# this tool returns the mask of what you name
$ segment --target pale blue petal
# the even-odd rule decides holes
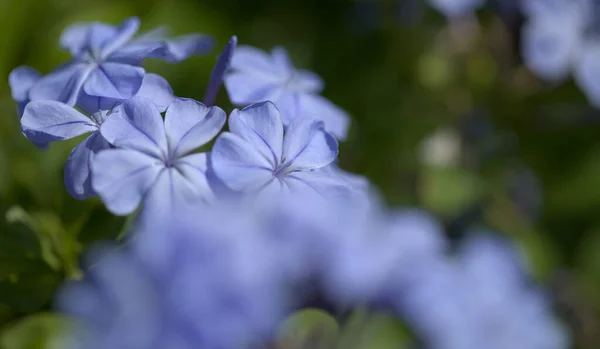
[[[19,66],[11,71],[9,75],[9,86],[10,84],[12,98],[16,101],[20,103],[29,101],[29,92],[32,86],[41,78],[41,74],[36,70],[30,67],[24,66]]]
[[[226,75],[224,79],[225,86],[227,90],[230,99],[233,104],[239,106],[244,106],[252,103],[270,100],[275,100],[280,96],[282,89],[280,86],[280,82],[269,78],[265,79],[261,76],[257,76],[243,72],[233,72]]]
[[[137,96],[145,97],[153,102],[161,113],[167,110],[168,107],[175,98],[174,92],[166,79],[156,74],[149,73],[144,76],[141,87],[137,93]]]
[[[147,58],[153,58],[161,55],[164,50],[164,43],[160,42],[149,42],[145,43],[128,44],[113,53],[107,58],[108,61],[121,63],[125,64],[136,65],[136,66],[141,65],[143,60]]]
[[[91,183],[90,167],[92,162],[99,151],[110,148],[110,145],[104,139],[99,132],[94,132],[72,150],[67,160],[64,171],[64,180],[67,191],[70,195],[76,199],[82,200],[96,195],[92,188]]]
[[[309,170],[321,168],[326,166],[333,162],[336,158],[338,153],[338,146],[337,142],[333,136],[324,130],[324,124],[320,121],[300,120],[297,118],[290,123],[286,130],[283,145],[283,157],[285,162],[290,170]]]
[[[63,102],[72,106],[76,103],[83,85],[94,68],[88,64],[73,62],[67,64],[55,71],[43,77],[34,84],[31,89],[29,94],[30,100],[53,100]]]
[[[121,110],[117,113],[111,114],[104,122],[101,127],[102,134],[107,141],[116,147],[134,149],[152,156],[162,159],[167,159],[168,150],[167,145],[167,139],[162,118],[156,106],[149,100],[145,98],[136,96],[122,104]]]
[[[575,68],[575,78],[579,86],[586,96],[589,102],[596,107],[600,107],[600,45],[592,43],[590,43],[584,46],[580,53],[578,63]]]
[[[283,125],[278,110],[272,102],[261,102],[249,106],[239,111],[235,109],[230,115],[228,124],[231,132],[241,137],[249,143],[264,156],[271,165],[272,168],[277,168],[281,160],[283,147]]]
[[[103,45],[100,51],[100,59],[104,59],[110,56],[114,52],[123,46],[132,39],[135,34],[139,28],[140,24],[139,18],[135,17],[131,17],[126,19],[116,28],[116,32],[114,36]]]
[[[145,72],[143,68],[121,63],[107,62],[92,71],[84,85],[84,89],[87,94],[94,96],[98,96],[125,100],[131,98],[137,93],[141,86]]]
[[[192,191],[205,199],[210,199],[215,198],[207,177],[208,167],[208,153],[196,153],[184,157],[178,160],[174,165],[193,186]]]
[[[281,48],[275,48],[273,55],[251,46],[241,45],[236,49],[231,62],[231,68],[237,71],[243,72],[254,75],[256,78],[260,77],[274,81],[280,81],[291,73],[291,65],[286,57],[285,50]]]
[[[272,68],[279,72],[290,72],[294,71],[294,67],[285,48],[280,46],[276,46],[271,50]]]
[[[319,120],[325,122],[325,129],[333,134],[339,140],[345,140],[347,136],[348,130],[350,123],[350,117],[346,112],[322,96],[311,94],[302,94],[297,96],[300,107],[300,112],[299,117],[315,120]]]
[[[267,183],[273,177],[271,164],[250,144],[240,137],[226,131],[220,135],[213,146],[211,154],[211,166],[218,178],[227,186],[235,191],[253,190]]]
[[[74,56],[80,56],[87,48],[88,38],[88,34],[91,23],[76,23],[64,29],[59,39],[59,47],[68,51]]]
[[[579,28],[573,26],[568,22],[559,22],[543,19],[539,20],[531,20],[523,26],[522,33],[522,46],[521,50],[525,63],[532,72],[543,78],[553,80],[560,80],[566,77],[576,63],[576,55],[580,48],[581,43]]]
[[[98,130],[98,126],[95,122],[72,107],[60,102],[54,101],[32,101],[26,107],[21,122],[23,130],[27,137],[32,141],[42,143],[51,141],[68,139],[90,132],[94,132]],[[33,131],[31,134],[27,131]]]
[[[354,192],[349,182],[342,178],[322,171],[305,171],[301,172],[293,172],[290,174],[283,177],[282,179],[289,187],[293,193],[297,193],[299,195],[306,195],[317,194],[323,197],[334,199],[351,200]]]
[[[193,55],[202,55],[212,51],[215,45],[215,41],[211,36],[200,34],[191,34],[189,35],[182,36],[171,39],[168,39],[165,43],[164,56],[160,58],[172,63],[176,63],[186,59]]]
[[[169,145],[169,151],[171,158],[180,157],[190,152],[207,143],[215,137],[221,130],[226,120],[226,115],[223,110],[217,107],[212,107],[208,108],[201,103],[191,99],[178,98],[171,103],[166,112],[164,125]]]
[[[141,86],[136,95],[150,99],[156,105],[160,112],[164,112],[175,97],[173,92],[167,81],[159,75],[149,73],[144,75]],[[77,106],[90,115],[96,114],[100,110],[105,111],[109,111],[113,109],[118,105],[124,102],[125,100],[106,97],[92,96],[82,91],[78,101]]]
[[[204,105],[210,106],[213,104],[220,88],[223,83],[223,78],[230,66],[230,63],[236,48],[237,42],[237,36],[232,36],[221,53],[211,73],[210,80],[203,99]]]
[[[139,44],[154,43],[166,40],[170,35],[171,31],[169,27],[163,25],[141,34],[133,38],[130,42],[130,44]]]
[[[131,213],[136,209],[151,186],[155,181],[161,170],[165,168],[164,165],[152,157],[134,150],[124,149],[112,149],[99,152],[92,163],[92,186],[94,190],[102,199],[109,211],[117,215],[126,215]]]

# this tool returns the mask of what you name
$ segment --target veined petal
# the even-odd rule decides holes
[[[11,71],[9,75],[9,83],[11,90],[11,94],[13,99],[18,102],[24,102],[29,100],[29,92],[32,86],[41,78],[41,74],[36,70],[30,67],[26,66],[19,66]]]
[[[109,61],[138,66],[141,65],[143,60],[147,58],[153,58],[157,55],[161,55],[164,49],[164,43],[160,42],[141,42],[139,43],[130,43],[112,53],[107,59]]]
[[[214,199],[214,194],[207,178],[208,164],[208,153],[196,153],[184,157],[178,160],[174,165],[193,186],[193,192],[205,199]]]
[[[104,59],[110,56],[114,52],[123,46],[129,41],[131,40],[139,28],[140,24],[139,18],[135,17],[131,17],[124,20],[119,26],[116,30],[116,34],[102,46],[100,53],[100,58]]]
[[[92,186],[94,190],[101,198],[107,207],[109,211],[117,215],[126,215],[134,211],[140,203],[164,166],[154,158],[134,150],[124,149],[110,149],[99,152],[92,163]]]
[[[223,82],[223,78],[227,70],[229,69],[231,60],[235,51],[237,44],[237,36],[232,36],[219,56],[217,61],[211,73],[210,80],[203,99],[204,105],[211,106],[214,102],[218,92]]]
[[[118,113],[111,114],[104,122],[101,127],[102,134],[107,141],[117,147],[137,150],[152,156],[165,160],[168,154],[167,141],[163,120],[156,106],[150,100],[137,96],[122,104]]]
[[[53,100],[62,102],[72,106],[75,105],[82,87],[94,68],[86,63],[71,62],[67,64],[55,71],[39,79],[32,87],[29,93],[30,100]]]
[[[31,101],[26,107],[21,122],[23,130],[31,141],[42,143],[55,140],[61,140],[68,139],[90,132],[98,131],[98,125],[89,118],[82,114],[72,107],[60,102],[54,101]],[[28,130],[35,131],[28,134]]]
[[[151,100],[156,106],[161,113],[166,111],[175,98],[173,90],[165,78],[156,74],[149,73],[145,74],[140,88],[136,96],[140,96]]]
[[[68,193],[76,199],[82,200],[96,195],[92,188],[91,183],[90,167],[97,153],[102,150],[110,148],[110,145],[104,139],[99,132],[94,132],[72,150],[67,160],[64,171],[64,182]]]
[[[165,119],[165,129],[167,136],[169,147],[169,153],[172,158],[182,156],[205,144],[211,140],[221,131],[226,119],[226,115],[224,111],[217,107],[212,107],[208,108],[201,103],[191,99],[178,98],[171,103],[166,112]]]
[[[275,48],[273,52],[273,56],[266,52],[251,46],[241,45],[236,49],[231,62],[231,68],[237,71],[243,72],[254,75],[256,79],[258,77],[269,78],[272,80],[280,80],[289,74],[291,65],[283,48]]]
[[[333,136],[324,130],[324,123],[320,121],[302,120],[295,118],[287,128],[285,134],[283,148],[283,157],[285,162],[289,164],[289,170],[310,170],[324,167],[330,164],[336,159],[338,152],[338,146],[337,142]]]
[[[271,165],[272,168],[277,168],[281,160],[283,145],[283,126],[278,110],[272,102],[261,102],[249,106],[239,111],[234,109],[229,118],[229,127],[231,132],[244,139],[263,155]]]
[[[302,172],[293,172],[290,174],[283,177],[282,180],[291,188],[292,192],[302,195],[306,195],[317,194],[328,199],[341,199],[348,200],[352,199],[353,191],[350,183],[345,180],[341,177],[329,174],[329,173],[321,171],[304,171]]]
[[[229,132],[226,132],[221,134],[213,146],[210,159],[212,168],[216,175],[225,185],[234,190],[239,191],[250,190],[255,189],[267,183],[273,177],[271,164],[248,142],[236,135]]]
[[[87,94],[94,96],[99,96],[117,99],[126,100],[132,97],[137,93],[141,86],[145,72],[143,68],[121,63],[111,62],[105,62],[92,71],[84,85],[84,89]]]

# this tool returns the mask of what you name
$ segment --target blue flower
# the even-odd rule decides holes
[[[249,46],[241,46],[236,49],[231,62],[231,71],[225,76],[225,85],[232,103],[238,106],[245,106],[249,104],[264,101],[272,101],[281,112],[282,119],[286,127],[293,119],[308,119],[324,121],[326,129],[341,140],[346,138],[349,125],[349,117],[346,113],[319,94],[323,88],[323,81],[315,74],[311,72],[293,68],[285,50],[280,47],[273,49],[270,54]]]
[[[152,349],[175,348],[185,349],[204,348],[243,348],[251,346],[261,347],[275,332],[278,324],[289,310],[281,280],[274,271],[278,267],[270,252],[257,242],[256,222],[243,215],[232,220],[231,212],[212,208],[172,215],[169,220],[144,231],[135,231],[134,239],[125,246],[97,248],[86,254],[85,279],[65,285],[58,294],[56,305],[59,310],[79,320],[79,345],[65,349]]]
[[[590,103],[600,108],[600,43],[600,39],[597,26],[597,5],[588,0],[528,0],[523,2],[523,8],[527,20],[522,29],[522,56],[529,69],[537,75],[545,79],[553,81],[562,81],[572,74],[576,82],[583,91]]]
[[[471,14],[473,12],[484,5],[485,0],[427,0],[431,6],[435,8],[446,16],[451,18],[458,17]]]
[[[91,165],[93,189],[101,198],[112,213],[119,215],[125,215],[134,211],[147,194],[158,195],[152,204],[159,202],[166,207],[175,203],[186,203],[204,199],[213,195],[206,180],[207,157],[205,153],[191,154],[194,150],[208,142],[219,133],[225,122],[226,114],[218,107],[207,107],[200,103],[191,99],[177,99],[170,104],[166,111],[164,123],[158,108],[148,99],[136,96],[122,104],[118,113],[111,114],[101,126],[101,134],[111,144],[119,149],[112,149],[99,152]]]
[[[203,103],[208,106],[211,106],[215,100],[218,92],[223,82],[223,78],[230,66],[231,61],[237,45],[237,36],[232,36],[221,53],[211,73],[209,84],[205,92]]]
[[[270,102],[261,102],[247,107],[241,110],[234,110],[229,117],[229,132],[222,133],[214,144],[211,154],[211,165],[217,177],[232,190],[242,192],[255,192],[264,191],[275,194],[306,192],[315,192],[324,196],[348,194],[348,185],[342,177],[322,170],[336,159],[338,152],[338,144],[334,137],[324,130],[323,122],[303,119],[294,119],[285,130],[277,108]]]
[[[24,66],[20,66],[12,70],[9,76],[9,84],[11,89],[12,97],[17,103],[19,116],[22,116],[25,106],[30,101],[29,92],[32,86],[41,78],[41,74],[36,70],[30,67]]]
[[[96,195],[91,186],[90,165],[94,160],[97,153],[101,150],[109,148],[109,144],[104,139],[100,133],[100,127],[112,110],[124,101],[110,98],[88,97],[81,108],[92,117],[87,116],[68,105],[57,101],[42,100],[30,102],[25,108],[21,123],[24,135],[35,144],[47,144],[53,141],[70,139],[85,134],[92,133],[71,151],[65,166],[64,175],[65,186],[69,194],[76,199],[85,199]],[[161,111],[164,111],[174,98],[173,92],[167,82],[160,76],[153,74],[146,74],[138,95],[151,99]]]
[[[104,97],[114,99],[125,100],[135,96],[141,86],[145,71],[140,65],[147,58],[158,58],[177,63],[193,54],[204,53],[212,49],[213,43],[211,38],[201,35],[194,35],[171,39],[166,39],[156,31],[137,38],[133,38],[140,25],[140,19],[133,17],[125,20],[117,27],[101,23],[81,24],[72,25],[63,31],[59,45],[73,54],[73,59],[56,70],[38,80],[29,91],[29,100],[56,100],[72,106],[76,104],[79,98],[90,96]]]

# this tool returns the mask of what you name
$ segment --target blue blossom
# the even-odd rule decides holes
[[[522,55],[525,63],[532,72],[545,79],[553,81],[560,81],[565,79],[571,74],[590,102],[596,107],[600,106],[600,64],[600,34],[597,27],[598,13],[594,3],[589,0],[528,0],[523,2],[523,10],[527,18],[522,30]]]
[[[12,70],[9,76],[9,83],[11,90],[12,97],[17,103],[19,116],[22,116],[26,104],[30,101],[29,92],[32,87],[42,76],[38,71],[30,67],[24,66],[20,66]]]
[[[191,35],[167,40],[160,32],[153,32],[134,38],[140,24],[139,18],[133,17],[125,20],[118,27],[96,22],[89,24],[75,24],[65,29],[60,38],[60,46],[73,54],[73,59],[56,70],[38,80],[27,93],[30,100],[56,100],[72,106],[86,96],[92,96],[123,100],[133,97],[140,89],[145,72],[141,65],[145,58],[158,58],[173,62],[178,62],[194,54],[202,54],[212,49],[213,43],[211,38],[201,35]]]
[[[245,106],[249,104],[264,101],[272,101],[281,112],[282,119],[286,127],[294,119],[314,119],[324,121],[326,129],[341,140],[346,138],[349,125],[349,117],[345,112],[325,98],[319,95],[323,88],[324,83],[317,75],[311,72],[294,68],[289,59],[285,49],[278,47],[272,50],[271,54],[249,46],[241,46],[236,49],[231,62],[231,70],[225,77],[225,85],[232,103],[238,106]]]
[[[59,293],[56,304],[59,310],[79,320],[83,330],[78,333],[80,346],[65,349],[152,349],[175,348],[181,349],[210,348],[228,349],[263,346],[263,341],[272,337],[278,324],[289,310],[279,276],[273,272],[277,265],[270,252],[257,242],[256,223],[248,215],[231,220],[231,212],[213,207],[171,216],[169,220],[148,230],[136,230],[134,237],[126,246],[97,248],[87,254],[84,280],[66,284]]]
[[[142,200],[151,192],[166,207],[175,203],[187,203],[205,199],[212,195],[205,173],[207,168],[207,154],[191,152],[205,144],[218,134],[225,122],[226,114],[218,107],[206,107],[202,103],[189,99],[176,99],[166,109],[164,123],[159,110],[149,99],[137,96],[122,104],[118,113],[111,114],[103,123],[100,130],[103,137],[111,144],[119,149],[112,149],[99,152],[91,165],[92,175],[92,188],[101,198],[112,213],[119,215],[125,215],[134,211]]]
[[[90,165],[99,151],[109,148],[109,144],[104,139],[100,133],[100,127],[112,110],[124,101],[110,98],[87,97],[81,108],[88,113],[89,117],[64,103],[56,101],[44,100],[31,101],[26,107],[21,121],[23,132],[28,139],[37,144],[47,144],[53,141],[70,139],[85,134],[91,134],[75,147],[71,152],[66,163],[64,173],[64,180],[67,191],[73,197],[77,199],[84,199],[96,195],[91,186]],[[162,113],[174,98],[173,92],[167,82],[160,76],[153,74],[146,74],[138,95],[151,99]]]
[[[451,18],[456,17],[472,14],[476,10],[481,7],[485,4],[485,0],[427,0],[431,6],[435,8],[446,16]]]
[[[278,110],[272,102],[261,102],[247,107],[241,110],[234,110],[229,117],[229,132],[222,133],[214,144],[211,154],[211,166],[218,178],[232,190],[246,193],[264,191],[268,194],[305,193],[316,193],[326,196],[349,195],[349,187],[344,179],[322,169],[337,159],[338,145],[334,137],[324,130],[323,122],[303,119],[294,119],[285,130]]]
[[[535,349],[567,349],[570,340],[564,329],[554,317],[547,297],[540,289],[532,286],[524,268],[523,261],[509,242],[485,234],[480,236],[474,236],[462,244],[456,257],[447,256],[446,260],[438,259],[417,273],[413,273],[400,284],[396,299],[396,305],[399,312],[409,323],[430,348],[453,349],[475,349],[484,347],[494,349],[512,348]]]

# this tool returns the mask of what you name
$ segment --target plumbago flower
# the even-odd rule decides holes
[[[28,139],[37,144],[46,144],[53,141],[65,140],[89,133],[90,135],[72,150],[65,165],[64,176],[64,183],[69,194],[76,199],[85,199],[95,195],[91,185],[90,170],[90,165],[98,151],[109,148],[109,143],[105,141],[100,132],[100,127],[114,108],[124,101],[110,98],[87,97],[81,107],[90,117],[80,112],[68,105],[58,101],[38,100],[30,102],[25,108],[21,122],[23,133]],[[145,74],[143,83],[137,95],[145,97],[151,100],[162,113],[174,98],[173,92],[164,78],[154,74]]]
[[[252,103],[267,101],[273,102],[282,113],[282,119],[286,127],[293,120],[298,118],[324,121],[326,129],[341,140],[346,138],[349,125],[349,116],[342,110],[319,94],[323,89],[324,82],[315,74],[311,72],[294,68],[290,61],[284,48],[278,47],[272,50],[271,54],[249,46],[241,46],[236,49],[231,61],[231,69],[225,77],[225,85],[232,103],[242,107]]]
[[[117,27],[101,23],[79,24],[68,27],[61,35],[60,46],[70,52],[74,58],[60,68],[36,81],[29,89],[26,97],[30,100],[56,100],[72,106],[81,98],[92,96],[123,100],[133,97],[141,87],[145,71],[141,66],[145,58],[158,58],[173,62],[178,62],[194,54],[202,54],[211,50],[214,44],[212,38],[198,34],[167,40],[155,31],[137,38],[133,38],[140,25],[139,18],[133,17],[127,19]],[[24,68],[17,68],[19,73]],[[24,88],[28,81],[23,81]]]
[[[324,130],[323,122],[306,119],[296,118],[285,129],[278,110],[272,102],[261,102],[249,106],[241,110],[234,110],[229,117],[229,132],[222,133],[215,142],[211,154],[211,166],[216,176],[228,187],[236,192],[255,193],[264,191],[268,194],[317,193],[326,196],[350,196],[350,187],[345,179],[331,171],[326,171],[322,169],[334,162],[338,153],[338,145],[335,137]]]
[[[583,91],[590,103],[600,108],[600,42],[600,33],[598,29],[598,5],[590,0],[526,0],[521,3],[527,20],[522,30],[523,37],[521,50],[525,63],[529,69],[542,78],[552,81],[562,81],[572,73],[576,82]]]
[[[184,202],[188,203],[208,198],[213,194],[206,179],[207,157],[205,153],[191,153],[196,149],[208,142],[218,134],[224,125],[226,117],[225,113],[218,107],[206,107],[201,103],[191,99],[175,99],[166,110],[164,123],[158,108],[148,99],[137,96],[120,105],[119,112],[111,114],[103,123],[100,130],[103,137],[111,144],[119,149],[110,149],[99,152],[91,164],[93,189],[101,198],[112,213],[119,215],[125,215],[133,212],[150,191],[166,205]]]

